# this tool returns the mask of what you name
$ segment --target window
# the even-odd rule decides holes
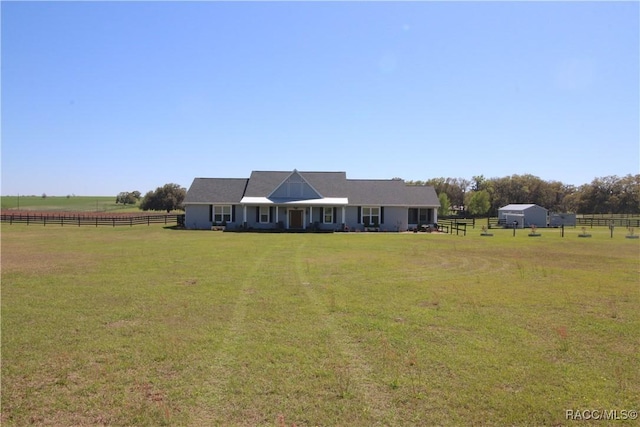
[[[323,210],[323,221],[325,224],[329,223],[333,223],[333,208],[331,207],[324,207]]]
[[[269,206],[262,206],[260,207],[259,222],[262,223],[269,223],[270,221],[270,210]]]
[[[421,224],[427,222],[427,214],[428,210],[423,208],[424,209],[419,209],[419,220]]]
[[[227,222],[231,222],[231,210],[232,212],[231,206],[227,205],[225,206],[213,206],[213,222],[218,223]]]
[[[409,208],[408,213],[408,224],[426,224],[428,220],[428,208]]]
[[[380,224],[380,207],[362,207],[362,222],[365,226],[376,225]]]

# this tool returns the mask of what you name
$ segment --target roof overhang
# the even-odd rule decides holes
[[[240,203],[250,205],[277,205],[300,206],[318,206],[333,205],[331,206],[340,205],[348,205],[348,198],[330,198],[332,197],[313,199],[272,199],[265,197],[243,197]]]

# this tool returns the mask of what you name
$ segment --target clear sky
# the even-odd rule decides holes
[[[438,177],[499,177],[527,173],[573,185],[589,183],[596,177],[640,173],[639,2],[146,2],[1,2],[2,194],[114,195],[122,191],[149,191],[170,181],[188,187],[195,177],[248,177],[252,170],[345,170],[349,178],[402,178],[415,181]]]

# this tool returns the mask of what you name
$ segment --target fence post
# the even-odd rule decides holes
[[[133,224],[132,223],[132,217],[130,217],[130,228]]]
[[[149,227],[150,224],[150,218],[151,217],[147,216],[147,221]]]
[[[113,226],[114,228],[115,226],[115,217],[112,218]]]

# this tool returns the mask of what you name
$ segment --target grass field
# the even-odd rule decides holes
[[[137,206],[116,204],[115,201],[115,196],[73,196],[67,197],[49,196],[45,198],[38,196],[1,196],[1,206],[2,210],[15,209],[41,211],[61,211],[84,212],[141,212]]]
[[[591,239],[578,238],[579,230],[540,230],[543,236],[529,239],[525,229],[513,237],[510,230],[492,230],[494,237],[481,237],[476,229],[465,237],[422,233],[268,234],[180,231],[160,227],[86,228],[2,225],[2,425],[130,425],[313,426],[514,425],[522,426],[609,425],[611,421],[567,421],[565,410],[605,410],[628,411],[640,409],[640,241],[625,238],[622,232],[609,239],[609,229],[591,229]],[[635,425],[633,420],[619,420],[614,425]]]

